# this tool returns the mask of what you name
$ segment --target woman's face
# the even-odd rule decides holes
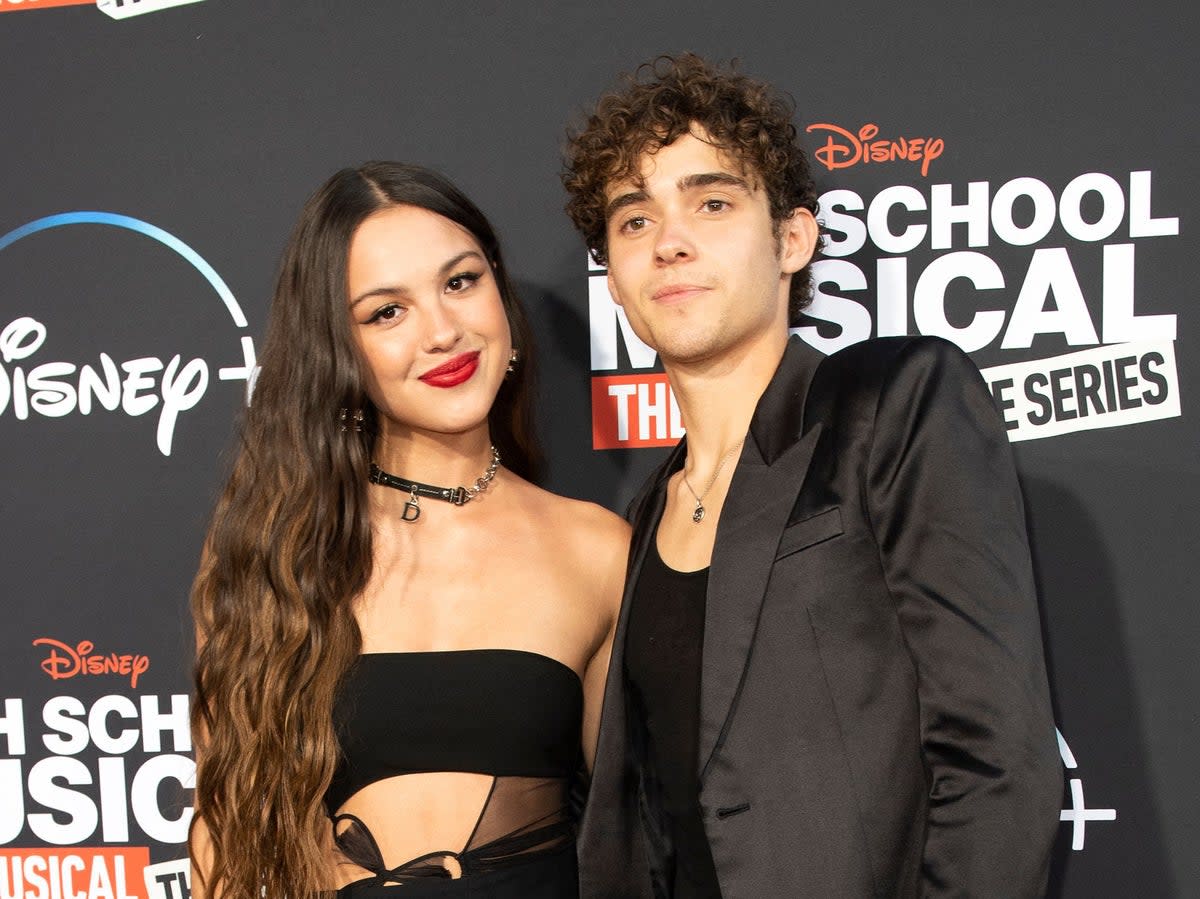
[[[492,267],[471,232],[437,214],[411,205],[381,209],[363,221],[352,238],[348,256],[348,299],[351,330],[366,366],[368,393],[380,416],[381,437],[407,430],[451,434],[483,427],[507,367],[512,347],[510,330]]]

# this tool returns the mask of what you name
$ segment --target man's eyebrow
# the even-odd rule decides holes
[[[721,185],[738,189],[746,193],[752,193],[751,184],[745,179],[726,172],[708,172],[687,175],[680,178],[677,182],[677,188],[681,192],[717,185]]]
[[[605,221],[610,220],[617,212],[623,208],[649,200],[649,194],[643,189],[622,193],[610,200],[606,206],[605,213]]]
[[[364,292],[350,301],[349,308],[352,309],[366,299],[377,296],[402,297],[408,293],[407,288],[400,286],[380,286]],[[440,266],[438,272],[439,277],[445,277],[456,268],[465,260],[473,257],[486,264],[486,260],[478,250],[470,249],[455,255]]]
[[[726,172],[707,172],[684,175],[676,183],[677,189],[682,192],[718,185],[727,186],[748,194],[752,192],[752,187],[746,179]],[[621,209],[650,199],[648,192],[643,188],[618,195],[607,203],[605,213],[605,220],[610,220]]]

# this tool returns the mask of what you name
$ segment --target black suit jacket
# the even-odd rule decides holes
[[[973,363],[950,343],[932,338],[888,338],[858,344],[825,359],[794,337],[757,407],[719,521],[710,572],[703,653],[699,742],[700,805],[725,899],[793,897],[1035,897],[1044,890],[1062,788],[1022,505],[1010,447],[986,387]],[[634,530],[629,575],[606,691],[592,785],[580,832],[581,894],[584,899],[665,896],[667,875],[659,863],[667,841],[656,806],[655,773],[646,767],[641,723],[627,713],[623,653],[629,598],[665,503],[665,485],[687,453],[682,442],[630,507]]]

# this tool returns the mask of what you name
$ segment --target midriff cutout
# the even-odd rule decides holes
[[[565,780],[514,777],[496,778],[452,771],[390,778],[359,791],[332,819],[338,887],[368,879],[381,884],[401,884],[411,879],[429,877],[455,878],[498,869],[564,846],[572,837],[567,814]],[[480,786],[486,790],[479,799]]]
[[[431,852],[460,852],[466,847],[484,809],[495,778],[485,774],[456,772],[438,772],[395,776],[370,784],[351,797],[336,813],[354,815],[368,826],[387,866],[392,867]]]

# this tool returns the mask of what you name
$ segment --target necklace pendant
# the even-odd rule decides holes
[[[701,503],[697,501],[696,507],[692,515],[692,519],[694,523],[700,523],[703,519],[705,515],[705,509]]]
[[[414,492],[404,504],[401,517],[404,522],[414,522],[419,519],[421,512],[418,496]]]

